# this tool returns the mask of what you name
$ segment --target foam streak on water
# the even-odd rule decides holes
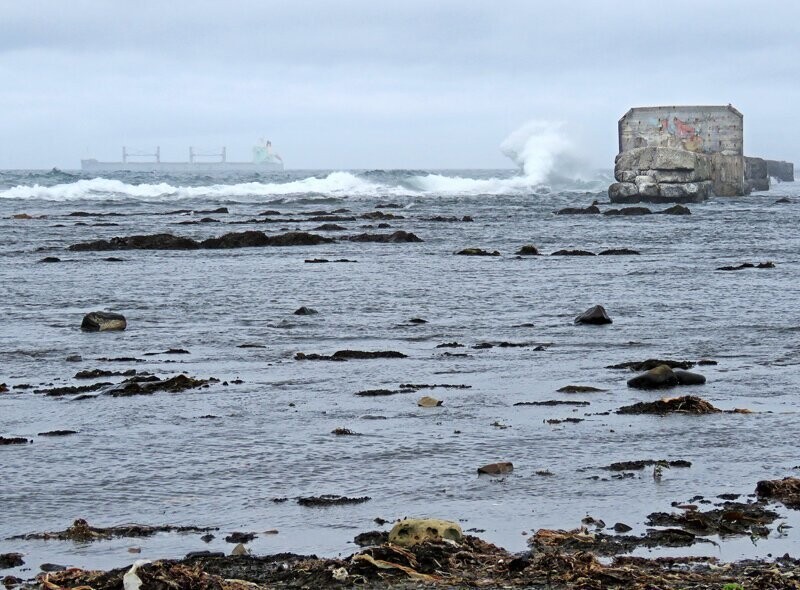
[[[204,549],[231,551],[222,538],[232,531],[280,530],[279,535],[261,535],[251,546],[256,553],[291,551],[329,555],[354,551],[353,536],[376,527],[373,519],[423,515],[462,520],[462,527],[486,530],[480,536],[514,550],[525,549],[525,533],[543,527],[573,528],[587,512],[609,524],[625,522],[643,533],[647,514],[700,494],[751,493],[757,481],[797,474],[797,402],[800,338],[799,189],[789,182],[769,193],[692,205],[692,216],[555,216],[554,209],[606,200],[602,190],[532,186],[516,171],[375,171],[217,177],[130,175],[95,179],[65,172],[0,173],[0,380],[13,388],[0,396],[0,436],[28,436],[33,445],[0,447],[0,552],[21,551],[31,566],[47,561],[80,566],[118,566],[132,562],[127,547],[143,547],[137,558],[169,557]],[[715,359],[720,364],[701,368],[709,383],[689,391],[726,410],[745,406],[757,413],[707,416],[629,417],[612,413],[622,405],[661,396],[626,388],[628,374],[604,368],[613,363],[650,358]],[[233,231],[315,231],[320,222],[303,220],[320,210],[348,209],[335,243],[316,246],[207,251],[68,252],[69,244],[116,236],[166,232],[201,239]],[[220,378],[228,383],[185,393],[76,401],[48,397],[15,387],[77,384],[74,373],[97,368]],[[11,535],[65,528],[77,517],[101,526],[128,522],[220,526],[218,538],[207,546],[194,534],[91,544],[6,540]],[[797,552],[800,523],[781,506],[793,529],[783,538],[695,546],[690,552],[734,557]],[[597,468],[617,460],[684,459],[694,462],[691,469],[671,469],[656,483],[649,470],[622,481]],[[297,351],[328,354],[341,349],[400,350],[409,358],[336,363],[294,361]],[[513,257],[523,244],[535,244],[541,250],[635,248],[641,257]],[[78,329],[83,313],[99,308],[125,313],[130,327],[123,333],[85,334]],[[324,493],[373,497],[365,504],[320,510],[298,506],[296,497]],[[469,384],[469,389],[437,389],[373,398],[354,393],[408,383]],[[401,230],[415,232],[424,242],[384,244],[346,241],[344,235]],[[615,323],[606,327],[575,327],[572,318],[597,302],[606,306]],[[478,478],[476,467],[494,461],[513,461],[516,471],[503,479]],[[591,402],[586,408],[513,406],[517,402],[575,398]],[[721,272],[719,265],[773,260],[775,269]],[[389,202],[403,219],[372,220],[359,217]],[[502,257],[470,258],[452,255],[466,246],[500,250]],[[558,394],[566,384],[592,385],[608,391],[590,395]],[[440,408],[418,408],[415,400],[426,393],[444,401]],[[252,223],[266,208],[279,210],[276,223]],[[477,343],[504,341],[527,346],[474,349]],[[80,433],[59,439],[37,436],[57,428]],[[358,263],[305,264],[310,258],[351,259]],[[583,417],[579,424],[547,424],[549,418]],[[319,310],[318,316],[292,315],[302,304]],[[187,349],[188,355],[145,355],[172,348]],[[103,357],[136,357],[143,362],[108,362]],[[475,222],[430,221],[436,217],[462,219],[469,214]],[[341,426],[363,436],[332,436]],[[47,255],[61,258],[57,265],[36,262]],[[773,204],[778,194],[790,196],[791,204]],[[457,340],[464,348],[435,348]],[[206,213],[225,205],[230,213]],[[84,361],[65,361],[74,352]]]

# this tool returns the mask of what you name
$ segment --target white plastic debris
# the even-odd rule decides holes
[[[134,562],[129,571],[124,574],[123,579],[123,586],[124,590],[140,590],[142,583],[142,581],[136,573],[137,569],[142,566],[152,562],[149,560],[138,560]]]

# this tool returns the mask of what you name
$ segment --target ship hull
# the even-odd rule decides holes
[[[81,161],[81,170],[92,172],[115,172],[122,171],[145,172],[184,173],[216,173],[239,172],[250,172],[254,173],[284,171],[283,163],[277,162],[194,162],[104,162],[91,159]]]

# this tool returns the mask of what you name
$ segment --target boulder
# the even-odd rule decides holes
[[[684,202],[700,202],[708,198],[711,187],[711,183],[707,181],[705,182],[679,183],[660,183],[661,197],[666,200],[670,200]]]
[[[628,387],[639,389],[656,389],[672,387],[679,384],[679,380],[673,369],[666,365],[660,365],[652,369],[627,381]]]
[[[565,215],[588,214],[600,214],[600,209],[595,205],[593,204],[589,206],[584,208],[573,207],[569,207],[556,211],[556,215]]]
[[[551,253],[551,256],[596,256],[593,252],[582,250],[567,250],[563,249]]]
[[[602,256],[607,255],[641,255],[638,251],[626,248],[617,248],[615,249],[608,249],[600,252],[598,255]]]
[[[674,215],[690,215],[691,213],[689,208],[679,204],[673,206],[661,211],[656,212],[657,214]]]
[[[478,468],[477,471],[479,474],[498,475],[510,473],[513,471],[513,463],[509,462],[501,462],[497,463],[489,464]]]
[[[701,385],[706,383],[706,377],[700,374],[680,369],[675,369],[673,371],[680,385]]]
[[[536,247],[532,245],[523,245],[516,253],[516,255],[521,256],[536,256],[541,254]]]
[[[25,564],[22,553],[6,553],[4,554],[0,554],[0,569],[8,569],[12,568],[19,567]]]
[[[319,313],[318,311],[312,308],[304,306],[302,306],[293,312],[294,315],[314,315]]]
[[[612,324],[612,319],[607,314],[603,306],[599,305],[596,305],[586,311],[573,320],[575,324],[589,324],[593,325]]]
[[[121,314],[99,311],[87,313],[84,317],[80,328],[85,331],[95,332],[100,331],[121,331],[126,329],[126,318]]]
[[[424,396],[418,400],[417,405],[421,407],[425,407],[427,408],[440,406],[444,403],[442,401],[429,396]]]
[[[406,519],[396,523],[389,533],[389,543],[405,547],[409,547],[427,541],[436,541],[447,540],[459,542],[463,539],[463,533],[461,528],[456,522],[436,519]]]

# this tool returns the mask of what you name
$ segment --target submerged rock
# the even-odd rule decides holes
[[[750,263],[743,263],[737,266],[727,266],[719,267],[715,270],[728,271],[733,271],[752,268],[763,269],[768,269],[775,268],[775,264],[769,260],[765,262],[756,264]]]
[[[389,542],[404,547],[410,547],[428,541],[434,541],[449,540],[457,543],[463,540],[463,533],[461,527],[455,522],[437,519],[421,519],[409,518],[396,523],[389,534]]]
[[[584,208],[574,207],[567,207],[556,211],[556,215],[569,215],[592,214],[600,214],[600,209],[594,204],[593,204]]]
[[[411,232],[401,231],[397,231],[391,234],[368,234],[366,233],[349,237],[348,240],[356,242],[396,243],[423,242],[423,240]]]
[[[648,359],[644,361],[634,361],[619,363],[620,364],[605,366],[609,369],[628,369],[632,371],[647,371],[661,365],[666,365],[673,369],[683,369],[685,370],[693,367],[696,363],[692,361],[681,361],[662,359]]]
[[[610,209],[604,212],[603,215],[608,216],[615,216],[619,215],[624,216],[638,216],[651,214],[653,213],[649,208],[643,207],[626,207],[619,209]]]
[[[329,494],[325,494],[320,496],[302,497],[297,500],[297,503],[302,506],[311,507],[322,507],[346,505],[360,504],[371,500],[371,498],[367,496],[359,497],[348,497]]]
[[[649,414],[664,415],[670,413],[699,414],[708,414],[722,412],[707,401],[695,396],[683,396],[674,398],[666,398],[653,402],[640,402],[629,406],[625,406],[616,411],[619,414]]]
[[[305,232],[292,232],[271,236],[259,231],[246,231],[229,233],[219,237],[206,239],[200,242],[190,238],[176,236],[169,234],[140,235],[124,237],[115,237],[108,240],[101,240],[71,245],[68,250],[72,251],[146,250],[176,250],[219,249],[272,246],[281,247],[286,246],[315,245],[334,242],[333,239]]]
[[[301,315],[306,316],[311,315],[315,315],[320,313],[315,309],[309,307],[303,306],[293,312],[293,315]]]
[[[558,389],[557,392],[564,393],[572,394],[589,393],[606,392],[608,390],[590,386],[574,385],[567,385]]]
[[[574,319],[574,323],[579,324],[600,325],[613,323],[612,319],[611,319],[602,305],[595,305],[584,312]]]
[[[27,444],[30,442],[27,438],[17,437],[6,437],[0,436],[0,446],[13,445]]]
[[[40,263],[56,263],[61,262],[61,259],[57,257],[48,256],[43,258],[38,261]]]
[[[456,255],[467,256],[500,256],[499,251],[494,251],[490,252],[479,248],[467,248],[462,250],[455,253]]]
[[[598,254],[601,256],[608,255],[641,255],[638,251],[626,248],[618,248],[616,249],[610,249],[602,251]]]
[[[551,253],[551,256],[596,256],[593,252],[582,250],[569,250],[563,249]]]
[[[95,332],[98,331],[121,331],[125,330],[127,325],[125,317],[120,314],[109,312],[97,311],[86,314],[82,320],[81,329],[85,331]]]
[[[601,468],[603,469],[613,471],[631,471],[642,470],[648,466],[660,465],[669,467],[682,468],[690,468],[692,464],[690,461],[682,460],[636,460],[632,461],[616,462]]]
[[[366,351],[342,350],[336,352],[332,355],[322,355],[315,353],[308,354],[300,352],[295,354],[295,360],[311,360],[334,361],[345,361],[351,359],[399,358],[407,358],[407,355],[396,351]]]

